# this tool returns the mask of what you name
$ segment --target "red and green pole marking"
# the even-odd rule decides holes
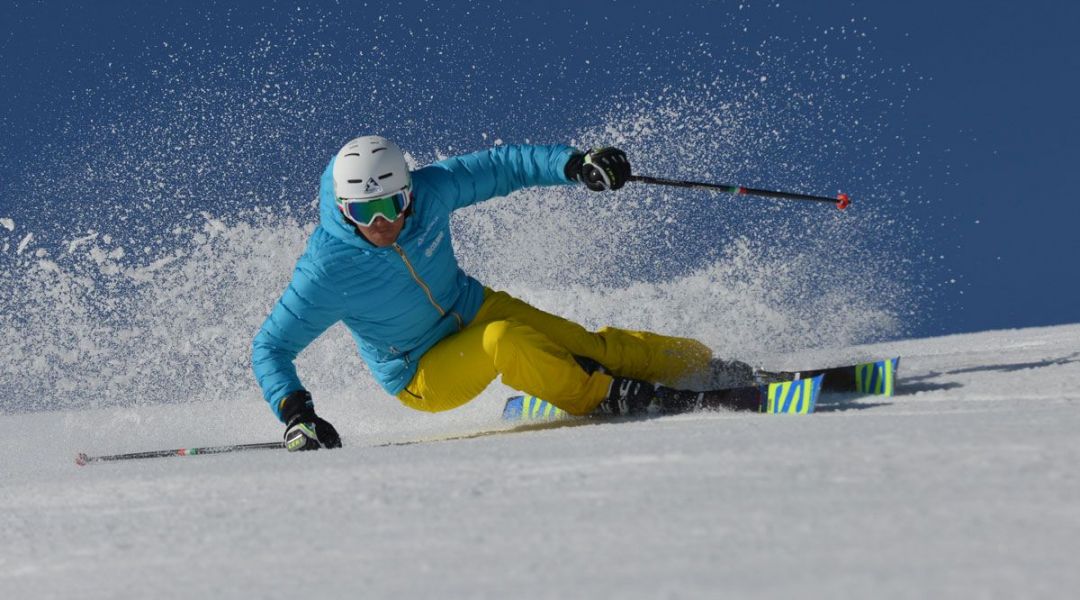
[[[826,202],[833,204],[840,210],[844,210],[852,204],[848,194],[841,193],[834,197],[830,197],[779,191],[750,188],[739,186],[678,180],[636,175],[631,175],[629,181],[644,183],[703,190],[718,191],[738,195],[748,195],[772,198],[795,200]]]

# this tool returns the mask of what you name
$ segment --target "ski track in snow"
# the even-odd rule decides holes
[[[573,426],[460,440],[378,448],[375,443],[496,428],[499,401],[507,390],[497,385],[455,418],[432,416],[433,428],[422,432],[364,431],[337,405],[347,448],[297,456],[277,451],[74,466],[74,452],[104,453],[275,439],[281,432],[260,401],[0,415],[7,436],[0,441],[0,587],[8,598],[214,597],[235,598],[302,596],[543,598],[570,597],[656,598],[661,597],[1068,597],[1080,584],[1075,557],[1080,546],[1080,437],[1080,325],[903,341],[786,357],[792,364],[902,354],[898,392],[894,398],[848,397],[811,418],[705,413],[626,423]]]

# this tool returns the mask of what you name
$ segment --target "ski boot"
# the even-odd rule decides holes
[[[761,389],[755,386],[720,389],[700,392],[676,389],[631,378],[615,377],[604,400],[594,409],[594,414],[629,416],[661,414],[675,414],[704,409],[725,409],[743,411],[760,411],[763,402]]]

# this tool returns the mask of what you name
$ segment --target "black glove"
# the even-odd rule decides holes
[[[631,175],[631,167],[625,152],[612,146],[591,150],[585,154],[577,153],[573,154],[564,168],[564,173],[567,179],[584,183],[592,191],[618,190],[627,182]]]
[[[342,446],[339,434],[329,422],[317,416],[314,410],[311,394],[304,390],[298,390],[287,395],[281,402],[281,415],[287,426],[284,436],[286,447],[290,452],[297,451],[316,450],[320,448],[338,448]]]

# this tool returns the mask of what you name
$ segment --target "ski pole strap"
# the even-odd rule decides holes
[[[835,205],[838,209],[843,210],[850,206],[851,201],[847,194],[841,193],[836,198],[829,197],[781,191],[766,190],[732,185],[678,180],[638,175],[631,175],[629,181],[643,183],[704,190],[717,191],[738,195],[748,195],[772,198],[809,201],[828,202]]]

